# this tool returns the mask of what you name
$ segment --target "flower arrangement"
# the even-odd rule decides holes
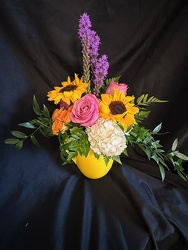
[[[106,163],[111,159],[121,164],[121,154],[127,155],[127,148],[130,146],[137,146],[144,151],[148,158],[154,160],[158,166],[163,181],[165,177],[165,168],[169,170],[167,162],[173,165],[174,169],[184,180],[188,180],[188,175],[184,173],[183,162],[188,161],[188,157],[177,150],[178,138],[174,141],[171,152],[166,154],[159,140],[155,140],[154,136],[159,134],[162,124],[157,125],[153,130],[146,128],[140,124],[150,113],[146,108],[152,103],[159,103],[166,102],[153,96],[149,97],[146,93],[136,99],[134,95],[127,95],[128,85],[124,83],[119,83],[120,77],[107,78],[109,65],[107,54],[100,56],[99,52],[100,38],[96,32],[91,29],[92,25],[88,13],[83,13],[80,17],[78,31],[79,38],[82,46],[83,72],[81,77],[75,73],[73,80],[69,75],[66,81],[61,82],[61,85],[56,87],[47,93],[48,101],[54,102],[55,108],[51,115],[48,108],[44,104],[41,109],[34,95],[33,100],[33,109],[37,117],[30,121],[21,123],[18,125],[33,130],[29,135],[17,130],[12,131],[13,138],[6,139],[5,143],[15,145],[16,148],[21,149],[25,140],[29,138],[34,144],[39,145],[37,138],[35,134],[39,132],[44,136],[49,138],[55,136],[58,138],[60,154],[63,164],[71,163],[78,154],[86,157],[91,149],[97,159],[102,154]]]

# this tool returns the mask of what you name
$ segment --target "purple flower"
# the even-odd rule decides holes
[[[79,37],[82,43],[82,45],[86,43],[89,49],[89,56],[91,57],[91,61],[95,62],[98,55],[99,46],[100,42],[100,38],[99,37],[95,31],[90,29],[91,27],[91,22],[88,15],[85,12],[80,18],[79,23],[79,27],[78,31]]]
[[[97,96],[98,96],[100,92],[100,88],[101,88],[108,73],[109,64],[106,55],[103,55],[99,58],[98,59],[99,53],[100,38],[98,35],[95,31],[90,29],[92,25],[88,14],[84,13],[80,18],[79,23],[79,27],[78,31],[79,37],[81,41],[83,49],[82,48],[83,60],[83,65],[84,73],[83,71],[84,80],[88,82],[89,84],[92,80],[92,83],[90,87],[90,91]],[[91,80],[90,77],[90,72],[91,74]]]
[[[94,58],[96,58],[98,55],[99,46],[100,42],[100,38],[99,37],[95,31],[91,30],[89,34],[88,41],[89,39],[90,49],[90,53],[89,51],[91,59]]]
[[[78,34],[82,42],[85,40],[88,35],[89,31],[90,33],[91,22],[89,17],[87,13],[83,13],[83,16],[82,14],[79,21],[79,25]]]
[[[78,34],[81,41],[82,47],[83,71],[83,77],[84,81],[90,84],[90,57],[89,53],[90,49],[90,46],[88,38],[90,33],[91,22],[87,13],[82,14],[79,21],[79,25]],[[89,90],[90,92],[90,87]]]
[[[106,55],[102,55],[101,58],[98,59],[95,66],[94,74],[94,78],[93,83],[94,81],[94,87],[92,92],[97,96],[100,94],[100,88],[103,86],[104,82],[105,79],[108,73],[109,63]]]

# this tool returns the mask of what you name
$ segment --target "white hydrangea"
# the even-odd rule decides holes
[[[96,153],[100,155],[101,154],[103,154],[107,156],[119,156],[127,146],[126,139],[124,134],[120,127],[114,122],[110,120],[102,119],[104,118],[99,118],[97,122],[93,125],[91,127],[87,127],[86,130],[90,144],[91,149]]]

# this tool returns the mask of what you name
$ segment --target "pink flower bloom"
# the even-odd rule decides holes
[[[114,88],[120,90],[122,93],[123,91],[125,95],[127,94],[128,86],[127,84],[123,83],[119,83],[112,81],[111,81],[107,89],[106,90],[106,94],[113,94],[114,90]]]
[[[78,123],[83,126],[90,126],[94,124],[97,120],[99,116],[99,102],[95,95],[91,94],[87,94],[80,99],[75,102],[72,109],[70,116],[71,121],[75,123]]]

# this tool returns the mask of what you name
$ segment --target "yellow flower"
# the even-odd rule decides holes
[[[127,96],[122,92],[121,92],[117,89],[115,89],[113,94],[103,94],[101,95],[100,108],[100,112],[99,116],[103,118],[112,120],[112,121],[120,123],[124,128],[125,132],[129,126],[137,123],[134,116],[136,114],[139,112],[139,108],[135,106],[133,102],[134,98],[134,96]]]
[[[84,83],[83,80],[83,76],[80,80],[77,75],[76,73],[75,76],[75,80],[71,82],[70,77],[67,78],[67,81],[61,82],[62,86],[60,87],[54,87],[54,90],[48,92],[47,96],[49,101],[54,101],[54,104],[58,104],[61,100],[65,102],[69,105],[77,100],[81,98],[82,94],[87,91],[88,83]]]

